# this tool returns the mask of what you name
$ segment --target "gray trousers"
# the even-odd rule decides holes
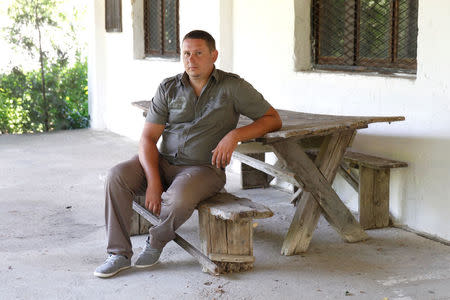
[[[160,156],[159,165],[160,174],[164,190],[162,197],[160,217],[162,223],[149,229],[151,248],[161,249],[170,241],[175,238],[175,230],[181,226],[185,221],[189,219],[198,203],[214,195],[223,188],[226,178],[224,171],[212,166],[180,166],[172,165]],[[135,195],[145,195],[147,183],[144,171],[137,155],[131,159],[115,166],[109,171],[105,185],[105,216],[107,236],[107,253],[126,255],[129,259],[133,255],[130,237],[130,232],[132,213],[132,202]]]

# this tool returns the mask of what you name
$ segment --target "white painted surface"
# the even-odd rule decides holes
[[[450,146],[450,96],[448,76],[450,69],[450,40],[442,36],[443,29],[450,27],[450,2],[440,0],[419,0],[418,72],[416,77],[398,77],[318,71],[295,71],[295,69],[307,69],[310,62],[307,43],[309,38],[308,0],[286,1],[256,0],[229,1],[223,0],[180,1],[180,35],[197,28],[207,30],[215,36],[220,53],[224,52],[217,66],[235,72],[251,82],[275,107],[314,113],[353,115],[404,115],[407,121],[388,124],[375,124],[360,132],[353,144],[354,149],[365,151],[369,153],[408,162],[409,168],[393,170],[391,176],[391,212],[397,223],[450,240],[450,223],[447,216],[450,210],[448,177],[450,162],[446,154]],[[139,110],[131,107],[130,102],[138,100],[151,99],[160,81],[183,70],[180,62],[157,60],[134,60],[133,55],[133,39],[131,1],[123,1],[123,33],[104,33],[104,0],[95,0],[95,42],[90,53],[96,57],[90,59],[89,82],[93,128],[104,128],[137,139],[140,135],[143,119]],[[344,199],[356,208],[357,195],[338,181],[335,185]]]
[[[246,0],[234,2],[234,72],[242,75],[256,86],[275,107],[317,113],[352,115],[404,115],[407,121],[388,124],[375,124],[360,132],[353,144],[354,149],[408,162],[409,168],[392,170],[391,179],[391,212],[397,223],[450,240],[450,222],[448,222],[450,186],[448,182],[450,163],[447,153],[450,148],[450,96],[448,75],[450,71],[448,56],[450,52],[450,40],[441,36],[442,28],[450,28],[450,3],[445,1],[419,1],[418,71],[417,78],[398,78],[384,76],[314,71],[294,72],[295,67],[304,69],[305,59],[298,55],[293,60],[295,47],[304,49],[304,45],[294,45],[294,29],[298,40],[305,41],[309,28],[303,34],[296,24],[310,24],[301,9],[307,6],[308,0],[286,1],[282,5],[275,1]],[[344,199],[353,207],[357,208],[357,194],[338,180],[335,185]],[[296,21],[294,8],[301,8]]]

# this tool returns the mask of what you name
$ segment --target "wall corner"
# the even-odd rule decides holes
[[[295,15],[294,32],[294,71],[304,71],[312,69],[312,56],[311,51],[312,47],[311,36],[311,4],[312,0],[294,0],[294,11]]]
[[[131,4],[132,8],[131,13],[132,22],[133,36],[133,59],[144,59],[145,57],[144,31],[144,0],[131,0]]]

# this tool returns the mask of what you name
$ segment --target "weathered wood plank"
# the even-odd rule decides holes
[[[277,160],[273,166],[277,169],[282,170],[287,170],[285,163],[286,162],[284,162],[278,158],[277,159]],[[275,177],[275,176],[268,174],[267,175],[267,180],[269,184]]]
[[[255,257],[252,255],[239,255],[223,254],[219,254],[211,253],[210,255],[209,253],[209,258],[214,261],[227,262],[231,262],[240,263],[249,262],[253,263],[255,261]]]
[[[342,202],[332,188],[329,182],[333,180],[346,148],[353,135],[353,130],[349,130],[345,132],[336,134],[324,141],[324,145],[316,159],[319,170],[313,162],[307,156],[300,145],[291,141],[277,143],[273,145],[278,155],[282,156],[285,160],[290,162],[291,169],[295,172],[295,179],[300,182],[303,182],[305,192],[301,200],[301,205],[298,206],[284,243],[283,242],[282,254],[289,255],[304,251],[308,248],[314,229],[316,228],[321,207],[325,211],[325,216],[330,223],[344,239],[349,242],[354,242],[363,240],[368,238],[366,234],[347,208]],[[315,202],[313,197],[319,202],[320,207]]]
[[[362,167],[360,170],[359,200],[359,207],[360,223],[363,228],[370,228],[375,225],[374,214],[373,196],[375,184],[374,185],[375,177],[375,169]]]
[[[273,216],[273,212],[268,208],[261,204],[253,202],[250,199],[237,197],[228,193],[218,193],[218,194],[199,204],[197,209],[207,209],[211,215],[224,220],[229,220],[236,221],[257,218],[267,218]]]
[[[273,148],[269,145],[264,145],[263,143],[259,142],[246,142],[240,144],[236,147],[235,151],[239,152],[243,154],[257,153],[261,153],[272,152]]]
[[[282,254],[287,255],[291,255],[297,253],[305,252],[309,246],[312,235],[317,225],[320,215],[322,211],[318,203],[310,193],[306,191],[302,191],[302,195],[298,201],[296,212],[292,221],[282,247]],[[341,133],[326,137],[323,141],[320,150],[321,155],[319,157],[316,153],[315,161],[315,165],[318,166],[320,171],[325,173],[328,178],[331,175],[326,173],[328,165],[324,159],[328,157],[328,160],[334,154],[332,150],[338,148],[340,143],[346,144],[349,140],[350,132],[346,134]]]
[[[140,226],[139,228],[140,222],[139,224],[140,215],[137,213],[133,211],[132,218],[131,217],[130,232],[130,236],[140,235]]]
[[[148,234],[149,232],[149,228],[152,226],[144,217],[140,216],[139,217],[139,234]],[[145,207],[145,196],[136,196],[135,199],[136,202],[143,207]]]
[[[210,218],[209,210],[205,209],[198,209],[199,224],[199,228],[198,233],[199,231],[200,248],[201,250],[204,254],[211,253],[211,250],[210,245],[211,245],[209,228]]]
[[[341,163],[339,167],[338,172],[353,188],[356,192],[359,192],[359,180],[352,174],[350,169],[349,168],[345,168],[343,164]]]
[[[253,267],[253,230],[252,221],[253,217],[260,218],[268,217],[274,215],[271,211],[263,205],[251,202],[249,199],[239,198],[231,194],[225,193],[221,193],[198,204],[199,218],[199,225],[201,228],[199,232],[203,253],[211,259],[218,265],[220,273],[240,272],[248,270]]]
[[[176,243],[192,256],[197,259],[204,269],[214,275],[219,275],[219,267],[215,264],[206,256],[204,254],[183,238],[177,234],[176,235],[174,242]],[[159,219],[134,201],[133,202],[133,209],[148,221],[152,224],[157,224],[161,221]]]
[[[131,222],[130,233],[131,236],[135,235],[148,234],[148,231],[151,225],[146,219],[140,216],[137,212],[133,212],[132,218]],[[143,207],[145,207],[145,196],[136,196],[134,199],[137,203]]]
[[[224,254],[228,254],[228,250],[227,227],[227,221],[211,215],[209,224],[210,246],[210,253]]]
[[[352,151],[346,151],[344,159],[353,166],[364,166],[377,169],[394,168],[406,167],[409,165],[405,162],[404,162],[383,158],[363,153],[356,152]]]
[[[345,163],[349,164],[349,167],[358,169],[360,165],[376,169],[396,168],[407,167],[408,165],[406,162],[398,161],[380,157],[358,152],[347,150],[345,154],[343,159]],[[308,155],[313,156],[317,155],[318,152],[317,149],[309,149],[306,151]]]
[[[362,167],[360,169],[359,209],[360,219],[361,226],[366,229],[379,228],[385,227],[389,225],[389,183],[390,169],[377,169]]]
[[[293,205],[297,206],[298,200],[299,202],[302,196],[303,191],[300,187],[298,190],[294,192],[295,193],[291,196],[290,201],[290,203],[295,204]]]
[[[376,170],[375,191],[374,197],[374,201],[375,209],[374,208],[375,216],[375,224],[376,228],[381,228],[389,226],[389,199],[390,169],[382,169],[380,170]]]
[[[242,162],[268,174],[281,179],[296,186],[300,186],[299,182],[295,179],[293,173],[260,161],[238,152],[233,152],[233,158],[238,160]]]
[[[303,213],[298,215],[298,220],[304,224],[303,230],[293,236],[298,238],[296,246],[287,244],[288,239],[286,237],[284,245],[285,247],[283,252],[288,253],[288,248],[291,253],[287,255],[304,252],[308,249],[313,233],[317,225],[322,210],[318,202],[314,198],[312,194],[304,191],[299,201],[296,213],[297,216],[297,211]],[[316,155],[314,164],[316,165],[329,182],[333,182],[336,172],[336,167],[337,163],[348,144],[351,140],[354,133],[353,131],[347,131],[328,136],[324,139],[319,151]]]
[[[278,112],[282,120],[283,125],[281,129],[275,132],[267,133],[262,139],[267,141],[273,139],[284,139],[294,137],[303,137],[322,136],[334,133],[335,132],[353,129],[366,128],[370,123],[385,122],[392,122],[406,120],[403,116],[380,117],[368,116],[341,116],[305,113],[277,109]],[[151,101],[138,101],[131,103],[135,106],[147,111]],[[238,125],[240,127],[250,124],[252,120],[246,117],[241,116]]]
[[[235,255],[252,255],[252,250],[250,247],[251,232],[253,229],[251,225],[252,221],[243,221],[237,222],[227,221],[227,234],[228,254]]]

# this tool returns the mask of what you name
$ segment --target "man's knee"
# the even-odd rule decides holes
[[[135,181],[140,181],[139,174],[138,165],[134,161],[130,160],[119,164],[115,166],[109,170],[106,179],[106,183],[111,184],[124,186],[132,188],[135,184]]]
[[[124,176],[125,171],[122,165],[120,164],[115,166],[108,171],[106,179],[107,183],[121,183],[126,176]]]
[[[167,218],[171,214],[176,216],[185,215],[185,214],[190,215],[194,210],[198,202],[199,202],[198,197],[194,197],[188,193],[184,193],[181,191],[179,192],[175,192],[163,193],[162,197],[161,218],[163,219]]]

